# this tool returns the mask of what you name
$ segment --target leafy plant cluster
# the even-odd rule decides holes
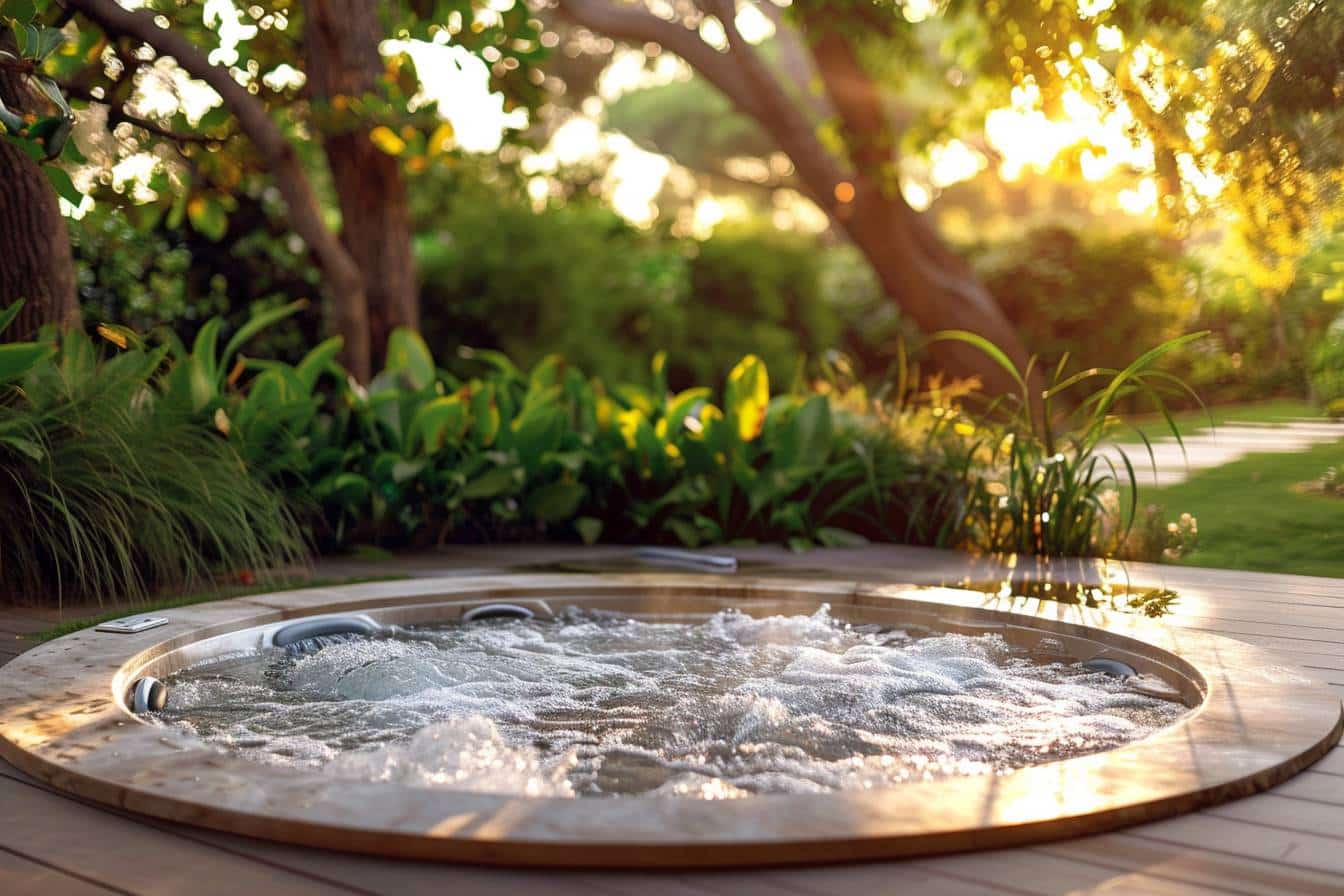
[[[1121,370],[1089,370],[1065,377],[1063,363],[1039,393],[1034,370],[1017,371],[998,349],[967,332],[942,335],[972,343],[1014,372],[1022,391],[971,411],[967,386],[912,388],[903,363],[895,383],[871,393],[838,358],[783,393],[772,391],[767,364],[750,354],[734,365],[722,388],[670,389],[666,356],[657,353],[643,384],[616,384],[587,375],[555,354],[524,371],[498,351],[465,349],[445,370],[413,330],[393,331],[385,368],[366,385],[357,384],[336,362],[340,338],[324,340],[295,363],[244,356],[248,343],[304,307],[296,303],[255,315],[224,342],[224,318],[206,321],[189,346],[167,329],[142,338],[128,329],[103,325],[98,333],[116,351],[104,358],[90,338],[78,332],[0,346],[0,444],[6,476],[0,487],[0,566],[18,594],[141,595],[155,588],[293,561],[309,543],[327,551],[362,545],[547,539],[682,544],[773,542],[799,549],[890,541],[1046,556],[1110,554],[1126,539],[1135,508],[1120,508],[1114,490],[1137,480],[1127,457],[1119,470],[1098,449],[1115,426],[1115,404],[1136,395],[1158,405],[1180,385],[1153,365],[1193,336],[1166,343]],[[1090,382],[1094,390],[1057,412],[1053,402]]]
[[[387,366],[366,388],[347,382],[332,361],[337,343],[326,343],[296,366],[266,363],[247,391],[229,394],[217,410],[243,455],[290,482],[296,503],[315,503],[318,542],[328,547],[373,541],[396,544],[548,538],[700,544],[747,540],[782,542],[798,547],[863,543],[866,539],[936,541],[950,532],[958,484],[921,468],[913,452],[877,417],[835,406],[824,394],[771,395],[767,366],[753,355],[734,366],[720,395],[706,386],[675,392],[667,388],[665,355],[655,356],[649,384],[608,386],[553,354],[525,372],[496,351],[468,351],[458,361],[475,372],[458,376],[439,368],[419,335],[398,329],[389,341]],[[325,371],[332,391],[324,395],[317,387]]]
[[[135,598],[165,587],[194,587],[211,581],[214,575],[280,566],[302,558],[304,548],[300,524],[263,476],[243,463],[233,444],[203,426],[183,399],[203,386],[188,367],[175,362],[181,347],[168,342],[152,349],[131,345],[126,332],[107,328],[107,337],[126,349],[105,360],[89,337],[77,331],[42,334],[38,341],[0,344],[0,597],[33,601],[72,598]],[[15,317],[21,302],[0,313],[0,332]]]

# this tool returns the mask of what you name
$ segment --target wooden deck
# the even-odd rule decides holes
[[[289,847],[168,824],[88,804],[53,791],[0,761],[0,894],[127,893],[135,894],[388,893],[542,893],[596,895],[897,893],[908,894],[1124,894],[1227,893],[1278,896],[1282,894],[1344,894],[1344,749],[1338,748],[1310,770],[1270,792],[1196,813],[1115,833],[1021,849],[957,855],[920,860],[804,869],[694,873],[527,872],[392,861]],[[1344,580],[1166,567],[1136,567],[1136,578],[1162,581],[1182,594],[1169,623],[1238,638],[1275,651],[1285,662],[1306,668],[1344,697]],[[539,561],[512,548],[483,562],[481,551],[414,560],[405,567],[417,576]],[[19,636],[51,625],[54,612],[0,607],[0,664],[31,645]],[[870,567],[899,579],[902,568],[938,566],[945,554],[907,549],[872,549]],[[841,576],[857,573],[851,554],[833,563]],[[812,552],[802,562],[811,567],[827,564],[826,552]]]

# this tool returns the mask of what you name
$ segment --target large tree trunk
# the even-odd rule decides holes
[[[897,137],[875,81],[860,64],[848,34],[823,17],[807,35],[822,83],[843,124],[852,166],[852,193],[826,197],[832,213],[869,261],[884,288],[923,331],[966,330],[990,340],[1025,370],[1028,354],[1018,332],[967,263],[940,238],[929,219],[912,208],[901,195],[896,173]],[[935,342],[931,351],[937,364],[951,373],[972,372],[987,390],[996,393],[1012,391],[1016,385],[1011,375],[969,344],[954,340]]]
[[[31,340],[41,325],[79,326],[80,320],[74,267],[67,224],[60,213],[57,196],[38,165],[8,140],[0,140],[0,310],[23,298],[26,305],[0,338],[6,340]],[[32,110],[34,101],[21,74],[0,70],[0,97],[12,110]]]
[[[872,76],[859,65],[847,35],[866,29],[863,8],[839,22],[834,10],[817,6],[815,28],[804,22],[803,33],[830,103],[842,121],[849,159],[841,161],[821,143],[809,110],[790,96],[778,75],[740,35],[735,25],[736,0],[696,0],[701,9],[717,17],[729,41],[726,54],[709,46],[691,28],[656,17],[641,5],[612,0],[559,0],[559,11],[574,22],[609,37],[638,43],[653,42],[676,54],[761,125],[793,163],[802,188],[854,242],[871,265],[886,293],[927,333],[950,329],[965,329],[991,340],[1022,368],[1029,357],[1018,333],[963,259],[945,245],[928,220],[904,202],[893,176],[896,140]],[[932,364],[952,375],[978,378],[987,394],[1017,391],[1016,380],[993,360],[962,342],[940,341],[928,346]],[[789,27],[777,18],[776,27]]]
[[[377,148],[369,138],[370,128],[362,126],[352,130],[326,134],[323,143],[342,213],[342,240],[363,273],[367,297],[369,338],[375,365],[382,360],[390,331],[399,325],[419,329],[418,297],[407,194],[398,160]],[[383,36],[375,0],[312,0],[305,5],[306,20],[304,38],[309,89],[316,98],[355,97],[378,90],[385,67],[378,49]]]

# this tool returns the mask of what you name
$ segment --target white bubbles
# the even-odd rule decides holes
[[[1133,691],[1121,681],[1071,665],[1035,663],[996,636],[942,635],[912,638],[900,631],[839,623],[823,608],[813,615],[754,618],[730,610],[697,621],[649,621],[571,609],[559,621],[517,620],[426,627],[388,637],[356,637],[298,658],[277,650],[202,664],[170,678],[170,700],[161,717],[228,749],[261,761],[322,767],[337,775],[376,781],[533,796],[648,795],[727,800],[768,792],[804,793],[877,788],[950,775],[1005,773],[1021,766],[1114,748],[1176,721],[1185,707]]]

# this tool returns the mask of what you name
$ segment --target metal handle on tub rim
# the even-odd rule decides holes
[[[737,572],[738,562],[734,556],[725,555],[703,554],[680,549],[657,547],[642,547],[636,549],[634,553],[637,558],[653,565],[686,567],[711,572],[726,573]]]

